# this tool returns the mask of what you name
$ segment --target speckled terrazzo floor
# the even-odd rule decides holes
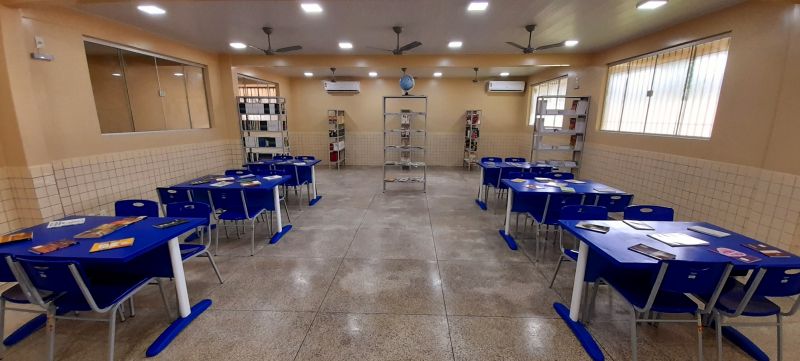
[[[531,261],[532,240],[523,240],[521,251],[509,251],[497,233],[503,220],[494,198],[487,213],[479,210],[473,201],[477,192],[478,172],[452,168],[430,168],[427,193],[392,184],[388,193],[381,193],[381,168],[351,166],[336,172],[323,166],[318,170],[319,190],[324,197],[315,207],[298,209],[294,197],[289,202],[294,229],[276,245],[258,244],[255,257],[249,256],[250,244],[246,237],[221,238],[217,260],[226,282],[220,286],[205,259],[192,260],[186,266],[191,301],[209,297],[214,303],[155,360],[584,360],[586,353],[552,309],[552,302],[569,300],[574,266],[564,265],[553,290],[546,287],[557,255],[553,246],[538,264]],[[116,360],[142,360],[146,349],[168,323],[155,286],[136,297],[137,317],[118,324]],[[628,311],[622,300],[602,289],[590,329],[609,360],[630,359]],[[641,360],[685,360],[695,358],[695,343],[692,325],[641,326],[639,348]],[[106,324],[58,320],[57,329],[57,360],[100,360],[106,358]],[[43,360],[45,353],[45,337],[41,331],[7,351],[6,360]],[[746,333],[774,357],[774,329],[743,329]],[[800,324],[794,319],[785,327],[786,356],[800,349],[793,341],[800,335]],[[706,359],[715,360],[714,332],[706,332]],[[744,354],[725,344],[726,360],[748,359]],[[263,224],[255,236],[263,240],[268,232]],[[15,325],[7,322],[6,333]]]

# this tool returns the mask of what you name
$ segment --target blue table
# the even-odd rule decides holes
[[[157,355],[191,322],[211,305],[211,300],[205,299],[192,306],[190,304],[178,238],[182,234],[193,231],[204,223],[203,219],[184,218],[189,222],[164,229],[156,229],[153,225],[169,222],[177,218],[148,218],[129,225],[101,238],[93,239],[77,239],[78,244],[43,255],[36,255],[29,251],[31,247],[65,239],[74,239],[75,235],[100,225],[122,219],[125,217],[92,216],[80,217],[75,216],[66,218],[86,218],[85,224],[46,229],[47,223],[16,232],[32,232],[33,240],[29,242],[22,242],[0,245],[0,256],[22,256],[47,260],[73,260],[95,269],[112,268],[116,271],[124,271],[126,266],[142,258],[147,258],[166,244],[171,268],[171,274],[148,274],[143,276],[174,277],[178,302],[179,316],[153,343],[147,350],[148,357]],[[131,237],[135,238],[134,246],[93,253],[88,252],[94,243]],[[14,282],[14,279],[0,279],[0,281]]]
[[[487,210],[487,203],[486,199],[488,191],[488,186],[484,185],[484,180],[487,169],[500,169],[501,175],[504,172],[503,169],[513,169],[522,172],[528,171],[534,168],[548,168],[552,169],[552,166],[542,162],[484,162],[482,161],[477,163],[481,169],[478,198],[475,201],[478,206],[483,210]]]
[[[302,160],[304,161],[296,160],[266,160],[262,161],[249,163],[247,164],[264,164],[272,166],[281,166],[292,165],[300,167],[310,167],[311,171],[311,180],[312,196],[308,206],[314,206],[322,197],[318,196],[316,184],[316,178],[315,171],[316,165],[322,161],[320,160]]]
[[[700,222],[667,222],[645,221],[656,230],[636,230],[621,221],[592,221],[592,223],[602,224],[610,227],[609,233],[604,234],[575,227],[578,222],[563,220],[559,222],[564,230],[572,234],[580,241],[578,257],[571,300],[569,309],[559,304],[554,305],[558,313],[573,330],[591,356],[593,339],[579,322],[581,302],[584,292],[584,279],[590,254],[594,257],[600,257],[614,268],[624,268],[634,272],[657,269],[658,260],[627,249],[639,243],[674,254],[678,260],[705,262],[710,261],[730,262],[733,266],[733,270],[747,270],[763,266],[781,266],[800,268],[800,257],[774,258],[766,257],[755,251],[743,246],[743,244],[760,243],[759,241],[711,224]],[[653,233],[684,233],[710,243],[706,246],[672,247],[647,236]],[[737,331],[730,328],[725,332],[726,336],[752,355],[764,354],[758,348]],[[760,258],[758,262],[748,263],[710,251],[718,247],[725,247]],[[701,226],[722,231],[731,234],[725,237],[716,237],[688,230],[689,226]]]
[[[292,229],[291,225],[284,226],[282,222],[282,216],[280,206],[280,197],[278,189],[275,188],[287,182],[292,176],[284,176],[274,179],[266,179],[263,177],[248,177],[245,179],[256,180],[262,183],[258,186],[244,187],[235,180],[229,185],[222,187],[216,187],[209,185],[215,182],[193,185],[192,182],[203,179],[212,179],[226,177],[219,175],[208,175],[187,182],[181,183],[171,186],[171,188],[178,189],[182,189],[192,191],[202,190],[209,191],[217,189],[233,189],[262,190],[272,192],[277,224],[277,232],[270,238],[270,243],[276,243],[287,233]],[[189,192],[190,196],[193,193]]]
[[[505,220],[504,229],[499,231],[500,234],[512,250],[517,250],[517,245],[513,237],[510,233],[510,220],[515,196],[527,194],[540,193],[552,194],[555,193],[563,193],[560,187],[547,185],[548,182],[540,182],[533,179],[515,182],[510,179],[502,179],[501,182],[508,187],[507,207]],[[625,194],[625,192],[600,183],[589,181],[577,181],[582,183],[574,183],[574,180],[564,181],[558,180],[557,182],[575,190],[574,194],[579,194],[583,196],[582,205],[587,195],[612,194]],[[532,185],[542,186],[542,188],[532,189],[527,186]],[[545,206],[545,210],[549,203],[549,196]],[[598,196],[594,198],[595,203],[599,200]]]

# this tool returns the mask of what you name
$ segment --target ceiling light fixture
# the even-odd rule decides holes
[[[644,1],[639,1],[637,4],[637,9],[642,10],[649,10],[656,9],[662,6],[667,4],[668,0],[642,0]]]
[[[166,13],[167,12],[163,9],[157,6],[153,5],[140,5],[136,8],[140,11],[150,15],[162,15]]]
[[[111,75],[115,77],[120,77],[123,75],[120,73],[112,73]]]
[[[448,47],[451,48],[461,48],[463,44],[461,41],[451,41],[448,43]]]
[[[301,3],[301,7],[304,12],[309,13],[319,13],[324,12],[322,8],[319,4],[315,3]]]
[[[434,72],[433,75],[435,77],[441,77],[442,75],[442,73],[440,72]]]
[[[510,76],[509,75],[509,73],[507,72],[501,72],[499,75],[499,76],[504,77]]]
[[[339,42],[338,46],[339,46],[340,49],[351,49],[353,48],[353,44],[349,42]]]
[[[573,47],[579,44],[579,41],[577,40],[568,40],[563,44],[567,47]]]
[[[374,72],[370,72],[368,73],[369,77],[377,77],[378,75],[378,73],[373,71]]]
[[[244,49],[248,46],[246,44],[239,42],[232,42],[229,44],[231,48],[238,49]]]
[[[177,73],[172,74],[177,77],[181,77],[185,75],[184,74],[179,72]]]
[[[313,77],[314,74],[311,72],[304,72],[304,76],[307,77]]]
[[[470,2],[467,9],[469,11],[485,11],[488,7],[489,3],[488,2],[474,1],[475,2]]]

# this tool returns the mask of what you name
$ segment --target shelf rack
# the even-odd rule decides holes
[[[426,191],[427,181],[426,147],[427,141],[427,122],[428,100],[427,96],[383,96],[384,132],[383,136],[384,148],[383,179],[383,191],[386,191],[386,183],[421,183],[423,187],[423,192]],[[402,175],[395,174],[399,171]]]
[[[336,166],[337,170],[345,163],[346,159],[345,136],[345,126],[344,122],[345,118],[345,110],[328,110],[328,124],[329,146],[329,167]]]
[[[590,102],[590,96],[539,96],[536,102],[534,130],[532,139],[531,160],[536,161],[544,161],[561,171],[566,171],[575,173],[579,172],[586,134],[587,120]]]
[[[476,154],[478,146],[478,142],[480,135],[480,126],[482,118],[482,110],[467,110],[465,114],[465,137],[464,160],[464,164],[470,171],[472,165],[478,162]]]
[[[248,163],[266,159],[270,159],[276,155],[290,154],[290,149],[288,131],[288,117],[286,113],[286,107],[285,98],[270,96],[236,96],[239,115],[240,134],[242,139],[244,163]]]

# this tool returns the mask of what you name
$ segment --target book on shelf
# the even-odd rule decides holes
[[[24,241],[29,241],[33,239],[33,234],[30,232],[20,232],[22,233],[17,233],[5,235],[0,236],[0,244],[10,243]]]
[[[73,238],[83,239],[100,238],[110,234],[116,231],[129,225],[140,221],[148,217],[145,216],[140,216],[138,217],[130,217],[122,219],[108,223],[100,225],[91,229],[80,233]]]
[[[32,253],[41,255],[42,254],[47,254],[65,248],[78,244],[78,242],[73,240],[60,240],[45,244],[32,247],[28,250]]]
[[[103,242],[98,242],[93,244],[89,251],[90,253],[128,247],[133,246],[135,238],[124,238],[126,239],[115,240]]]

